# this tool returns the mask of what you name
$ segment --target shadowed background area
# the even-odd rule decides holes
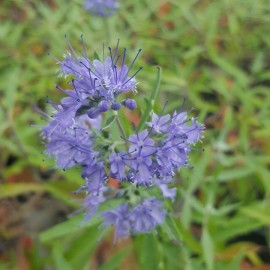
[[[219,1],[167,0],[119,1],[119,11],[109,18],[94,17],[83,8],[83,1],[46,0],[42,1],[4,0],[0,4],[0,212],[0,269],[92,269],[128,269],[239,270],[270,270],[270,140],[270,6],[267,0],[223,0]],[[47,97],[55,101],[60,100],[62,93],[55,88],[55,83],[67,89],[66,79],[57,76],[58,67],[48,53],[61,60],[68,48],[65,35],[77,51],[82,50],[80,37],[83,33],[88,55],[93,59],[95,51],[102,54],[102,42],[107,46],[115,47],[120,37],[120,47],[128,49],[128,59],[132,60],[138,49],[142,47],[142,53],[134,66],[145,68],[137,75],[138,85],[137,104],[144,104],[156,77],[156,64],[162,68],[161,86],[155,109],[160,112],[168,98],[167,112],[174,112],[186,98],[186,109],[194,108],[193,115],[206,125],[205,139],[197,147],[205,151],[192,153],[190,162],[194,169],[183,169],[177,176],[177,199],[173,206],[175,213],[175,222],[167,225],[168,229],[123,240],[112,246],[113,231],[102,236],[97,220],[81,225],[82,213],[76,214],[83,201],[83,196],[72,193],[83,183],[78,168],[65,173],[55,168],[55,163],[43,154],[44,148],[39,129],[45,122],[35,108],[47,110]],[[126,115],[135,124],[140,118],[140,113]]]

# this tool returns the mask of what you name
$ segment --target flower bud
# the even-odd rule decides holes
[[[111,108],[111,109],[116,111],[120,109],[121,107],[121,103],[120,103],[116,101],[112,103]]]
[[[129,109],[130,110],[135,110],[137,107],[136,101],[132,99],[127,99],[123,101],[123,105]]]
[[[99,108],[95,107],[94,108],[90,108],[87,113],[88,117],[92,119],[96,118],[100,113],[101,112]]]
[[[108,111],[110,107],[110,103],[106,100],[102,100],[102,102],[101,100],[98,106],[98,107],[100,111],[100,112],[104,112]]]

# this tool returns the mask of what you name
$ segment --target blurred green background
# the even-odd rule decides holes
[[[92,16],[82,8],[83,1],[46,0],[42,1],[26,0],[1,0],[0,6],[0,197],[0,269],[111,270],[115,269],[172,270],[270,270],[270,264],[270,34],[270,0],[253,0],[163,0],[121,1],[119,12],[105,21],[101,18]],[[62,172],[54,168],[54,162],[46,159],[38,125],[45,124],[34,108],[46,109],[46,96],[58,101],[62,94],[55,89],[55,84],[66,85],[66,80],[58,77],[55,61],[48,56],[48,52],[60,59],[67,49],[65,34],[76,50],[81,50],[81,35],[83,33],[89,58],[94,57],[94,51],[102,52],[102,42],[113,47],[120,37],[120,48],[127,47],[130,62],[140,47],[143,51],[136,65],[145,67],[137,76],[138,86],[137,102],[142,105],[156,79],[156,64],[162,68],[160,94],[156,103],[156,108],[162,108],[166,99],[170,100],[166,109],[169,113],[181,105],[183,98],[187,99],[186,108],[194,107],[193,115],[206,125],[205,139],[197,147],[206,151],[192,153],[190,162],[195,168],[181,170],[181,181],[177,182],[178,195],[174,206],[174,215],[155,233],[124,240],[115,245],[112,244],[112,232],[100,237],[99,225],[95,219],[86,224],[81,224],[82,214],[74,214],[84,199],[72,193],[82,184],[78,168],[68,172]]]

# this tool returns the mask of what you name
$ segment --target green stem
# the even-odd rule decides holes
[[[124,139],[126,138],[126,135],[124,130],[120,122],[118,117],[116,117],[116,122],[121,134]]]
[[[159,89],[161,77],[161,67],[157,66],[157,76],[155,81],[151,92],[150,97],[147,101],[147,106],[145,111],[141,118],[140,122],[137,128],[139,132],[140,131],[144,128],[146,122],[150,116],[151,111],[152,112],[157,96]]]
[[[123,138],[124,139],[126,139],[127,138],[124,130],[118,117],[116,117],[116,122],[121,134]],[[125,146],[127,153],[129,149],[127,142],[126,140],[125,142]]]
[[[109,25],[108,20],[108,18],[103,18],[104,29],[108,44],[110,43],[111,38]]]

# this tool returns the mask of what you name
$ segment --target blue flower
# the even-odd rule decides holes
[[[84,205],[85,215],[84,220],[86,221],[92,218],[96,213],[100,204],[105,201],[105,198],[103,192],[98,193],[100,194],[93,193],[89,193],[85,199]]]
[[[114,241],[120,238],[128,236],[135,233],[137,234],[150,232],[163,222],[167,214],[167,213],[164,209],[163,203],[159,200],[154,198],[143,199],[142,203],[137,204],[133,209],[130,209],[130,206],[126,203],[120,205],[114,209],[105,211],[100,213],[100,215],[103,219],[102,227],[106,228],[112,225],[115,227],[115,232]]]
[[[57,162],[57,167],[65,169],[68,169],[75,166],[79,164],[83,164],[87,161],[92,159],[97,155],[92,149],[92,141],[88,139],[92,132],[89,128],[91,122],[83,116],[76,118],[76,121],[74,118],[71,125],[64,128],[54,119],[45,127],[43,128],[43,132],[47,140],[47,146],[46,153],[55,158]]]
[[[175,199],[176,193],[176,188],[168,188],[168,185],[166,184],[159,184],[159,187],[161,191],[164,198],[169,199],[173,201]]]
[[[91,193],[94,193],[99,194],[107,178],[106,173],[104,169],[104,164],[101,162],[96,162],[94,157],[94,159],[90,159],[87,161],[85,161],[89,163],[87,165],[83,167],[82,177],[85,179],[86,183],[86,190]]]
[[[146,233],[151,231],[163,222],[165,218],[167,213],[164,209],[163,203],[159,200],[155,198],[148,198],[150,199],[145,199],[142,204],[138,204],[138,205],[134,207],[130,216],[130,219],[132,223],[132,228],[135,233]]]
[[[126,166],[127,162],[125,161],[124,156],[127,154],[123,153],[112,153],[109,158],[110,160],[110,175],[115,178],[116,178],[121,181],[127,178],[126,173]]]
[[[105,17],[110,16],[116,11],[119,9],[119,5],[116,0],[86,0],[84,4],[84,8],[90,12],[92,14],[96,16],[101,16]]]
[[[168,130],[169,126],[168,122],[170,119],[171,118],[170,115],[167,114],[167,115],[161,117],[156,114],[153,111],[152,118],[152,122],[147,122],[147,125],[152,128],[152,130],[156,132],[157,133],[166,133]]]
[[[102,59],[95,59],[92,61],[87,57],[84,42],[82,39],[83,48],[83,52],[81,56],[76,53],[67,39],[69,50],[62,61],[55,59],[60,66],[60,75],[73,75],[74,79],[70,82],[74,90],[64,90],[57,86],[57,88],[69,96],[62,99],[61,104],[65,107],[67,107],[75,113],[81,113],[81,111],[88,111],[88,116],[93,119],[97,117],[100,113],[105,112],[110,108],[114,110],[119,110],[122,104],[133,111],[136,107],[136,102],[131,99],[124,100],[120,102],[117,100],[119,95],[124,92],[131,91],[136,93],[136,88],[137,82],[135,76],[142,68],[141,67],[134,73],[130,76],[130,72],[135,62],[139,55],[141,50],[140,49],[129,67],[126,64],[126,60],[127,52],[125,48],[122,56],[118,55],[119,51],[119,39],[114,53],[110,47],[108,48],[109,56],[105,58],[103,49]]]
[[[85,220],[92,218],[98,211],[99,205],[105,201],[120,199],[122,203],[113,209],[101,212],[100,215],[103,219],[102,227],[115,226],[115,239],[141,233],[147,233],[153,230],[165,220],[167,213],[161,199],[175,200],[176,188],[169,188],[173,182],[175,174],[183,167],[188,167],[188,153],[193,150],[193,145],[201,139],[205,127],[194,118],[189,118],[187,112],[179,111],[172,114],[162,115],[164,110],[159,115],[153,112],[151,121],[146,123],[147,127],[139,133],[134,126],[134,133],[127,137],[119,136],[119,140],[114,141],[115,135],[102,128],[101,124],[105,122],[108,129],[115,119],[116,113],[106,121],[102,121],[102,115],[110,110],[118,111],[124,106],[131,111],[137,108],[135,100],[128,98],[121,99],[121,94],[130,91],[136,93],[137,82],[135,76],[141,69],[130,75],[133,66],[140,52],[140,49],[131,64],[127,67],[126,62],[127,53],[125,48],[122,57],[119,54],[119,39],[115,50],[108,48],[109,56],[105,57],[103,45],[102,59],[98,58],[91,60],[87,57],[83,39],[83,53],[77,55],[68,40],[69,51],[62,61],[56,60],[60,67],[61,75],[71,76],[70,89],[65,90],[58,86],[56,88],[66,95],[57,103],[49,101],[53,110],[51,115],[43,113],[47,120],[47,125],[42,128],[42,135],[46,142],[46,153],[56,159],[57,167],[67,169],[77,166],[81,171],[81,175],[85,182],[81,189],[87,194],[83,208],[85,212]],[[115,178],[120,182],[116,190],[106,184],[109,177]],[[137,190],[138,186],[154,186],[153,192],[147,193],[147,189]],[[152,193],[158,191],[155,198]]]
[[[114,242],[119,238],[121,238],[126,237],[130,235],[131,227],[130,218],[129,205],[126,203],[120,205],[116,208],[112,210],[105,211],[100,213],[101,217],[103,217],[103,222],[102,227],[108,228],[111,224],[115,227],[115,231]]]

